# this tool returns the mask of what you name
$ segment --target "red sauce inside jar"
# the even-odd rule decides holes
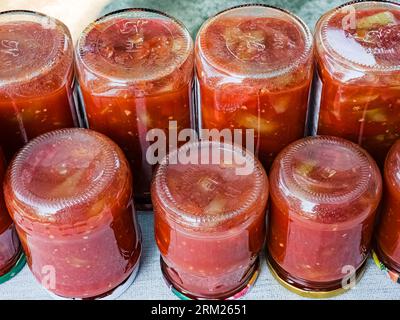
[[[0,14],[0,59],[2,63],[0,67],[0,143],[3,147],[7,160],[11,160],[12,156],[27,142],[39,135],[60,128],[71,127],[77,124],[75,107],[73,99],[73,92],[74,74],[72,40],[69,32],[64,24],[57,20],[40,14],[29,12],[12,11]]]
[[[400,143],[398,140],[389,151],[385,165],[384,175],[385,185],[385,189],[382,213],[380,219],[380,225],[376,234],[377,241],[376,246],[376,252],[383,263],[391,270],[397,273],[400,273],[400,214],[399,210],[400,206],[400,193],[399,189],[400,183],[399,169],[400,165]]]
[[[316,57],[320,81],[317,86],[321,92],[321,97],[318,127],[318,134],[340,136],[363,146],[375,159],[382,168],[388,151],[393,144],[400,136],[400,120],[398,116],[400,104],[400,6],[394,3],[384,2],[360,2],[337,9],[324,15],[317,24],[316,33]]]
[[[278,152],[288,144],[304,136],[306,114],[312,73],[312,44],[310,31],[299,19],[281,10],[260,5],[249,5],[230,9],[221,13],[210,19],[200,29],[196,42],[196,69],[200,88],[202,119],[202,127],[208,129],[253,129],[255,134],[256,153],[264,166],[268,169]]]
[[[169,155],[169,158],[162,162],[156,172],[152,187],[152,198],[155,211],[155,231],[156,239],[162,258],[162,270],[165,277],[178,291],[191,298],[204,298],[221,299],[231,297],[244,289],[258,268],[258,258],[264,242],[265,234],[265,212],[268,195],[268,183],[266,175],[258,161],[248,153],[244,156],[240,147],[232,149],[232,145],[213,142],[185,144],[178,152]],[[189,163],[181,161],[171,162],[176,155],[184,155],[190,148]],[[212,152],[220,156],[220,161],[210,162]]]
[[[16,224],[18,233],[27,256],[28,265],[36,278],[47,289],[57,295],[68,298],[92,298],[109,294],[129,277],[133,270],[138,267],[141,248],[140,232],[136,223],[132,200],[131,173],[127,162],[122,152],[111,140],[100,134],[86,129],[66,129],[49,133],[36,138],[20,151],[10,166],[5,183],[5,194],[7,206]]]
[[[14,224],[8,213],[4,200],[3,190],[1,187],[0,198],[0,277],[6,274],[13,268],[16,263],[22,252],[21,245],[16,232]],[[3,181],[6,168],[6,166],[2,150],[0,148],[0,181]]]
[[[342,281],[348,274],[349,270],[359,273],[368,257],[376,210],[381,196],[381,179],[379,171],[375,163],[369,155],[355,144],[339,138],[318,136],[302,139],[286,147],[275,161],[270,173],[271,189],[271,204],[268,239],[268,248],[269,262],[281,279],[301,290],[315,292],[329,292],[342,287]]]
[[[135,203],[143,206],[150,203],[150,185],[153,167],[146,159],[146,152],[151,143],[146,138],[146,134],[152,129],[160,129],[164,131],[168,142],[169,121],[177,121],[174,127],[179,131],[190,127],[190,106],[193,69],[193,43],[187,30],[181,24],[162,13],[144,10],[134,9],[107,15],[89,26],[80,38],[78,45],[78,62],[79,80],[84,100],[89,127],[110,137],[122,148],[130,163],[134,174]]]

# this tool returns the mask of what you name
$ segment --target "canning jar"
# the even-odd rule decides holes
[[[6,167],[4,156],[0,147],[0,181],[1,185],[0,190],[0,284],[14,277],[22,268],[25,264],[25,258],[22,252],[22,248],[13,222],[8,213],[4,200],[2,183],[4,178]]]
[[[62,22],[39,13],[27,11],[8,11],[0,13],[0,105],[0,144],[3,148],[7,161],[11,160],[12,156],[26,143],[31,139],[48,131],[78,125],[73,95],[74,89],[74,77],[73,46],[71,36],[68,29]]]
[[[382,212],[380,216],[379,226],[376,233],[376,244],[374,252],[374,260],[382,270],[386,271],[390,278],[395,282],[400,283],[400,209],[400,149],[400,141],[398,140],[392,147],[389,152],[385,163],[384,172],[384,182],[385,188]]]
[[[301,295],[312,297],[327,297],[339,294],[351,288],[361,276],[369,253],[376,212],[380,200],[382,185],[380,173],[376,163],[367,152],[354,143],[340,138],[325,136],[303,138],[286,147],[276,159],[271,169],[270,178],[271,205],[267,246],[268,262],[273,274],[284,286]]]
[[[204,141],[188,143],[170,154],[161,163],[155,173],[152,185],[152,197],[155,216],[155,235],[157,244],[161,254],[161,268],[165,279],[174,293],[184,299],[231,299],[240,297],[246,293],[257,278],[259,265],[259,255],[265,240],[265,213],[268,194],[268,181],[264,170],[258,160],[251,154],[240,146],[227,143]]]
[[[177,20],[160,12],[146,9],[127,9],[106,15],[88,26],[79,39],[77,49],[77,63],[80,87],[82,93],[89,127],[110,137],[122,148],[131,165],[134,178],[135,203],[143,210],[150,202],[150,185],[154,163],[146,157],[147,150],[152,142],[147,136],[150,130],[157,129],[165,133],[165,147],[169,146],[168,132],[172,129],[178,131],[191,127],[191,92],[193,72],[193,42],[187,29]]]
[[[315,56],[318,69],[318,78],[316,82],[317,103],[314,122],[314,129],[318,134],[339,136],[350,140],[361,145],[374,157],[379,166],[383,168],[385,157],[392,144],[400,137],[400,120],[399,115],[400,109],[400,4],[384,1],[356,1],[344,5],[323,15],[317,24],[315,35]]]
[[[7,206],[14,221],[26,255],[28,264],[34,276],[55,297],[83,299],[91,298],[114,298],[125,290],[132,282],[138,268],[141,250],[141,238],[135,216],[132,198],[132,180],[128,163],[119,147],[107,137],[91,130],[74,128],[58,130],[39,136],[26,145],[13,160],[7,172],[5,183],[5,197]]]
[[[223,11],[205,22],[198,33],[195,48],[195,61],[200,97],[201,129],[242,129],[242,142],[246,139],[245,130],[254,130],[254,150],[264,166],[268,169],[277,153],[288,144],[304,136],[306,117],[312,73],[312,36],[309,29],[299,18],[284,10],[262,5],[244,5]]]

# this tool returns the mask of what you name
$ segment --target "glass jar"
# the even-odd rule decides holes
[[[267,245],[268,251],[268,262],[274,275],[285,286],[298,294],[310,297],[329,297],[343,292],[352,287],[362,274],[369,252],[376,211],[381,197],[382,185],[379,169],[367,152],[352,142],[337,137],[319,136],[299,140],[285,148],[276,159],[271,169],[270,178],[271,205]]]
[[[400,119],[398,115],[400,111],[400,5],[391,2],[381,1],[356,1],[344,5],[325,14],[317,23],[315,35],[315,52],[319,78],[316,82],[316,91],[320,102],[315,113],[314,129],[318,134],[339,136],[350,140],[363,146],[375,159],[382,168],[387,153],[391,146],[400,136]]]
[[[382,212],[380,218],[380,223],[376,233],[376,243],[374,255],[374,258],[380,268],[387,272],[391,279],[395,282],[400,283],[400,177],[399,173],[400,165],[400,140],[398,140],[392,147],[389,152],[385,163],[384,174],[385,189]]]
[[[33,140],[22,149],[13,160],[8,170],[5,182],[5,197],[7,206],[14,221],[24,249],[30,269],[39,282],[53,295],[64,298],[113,298],[119,295],[132,283],[139,265],[141,250],[141,238],[134,211],[132,196],[132,179],[128,163],[120,148],[108,138],[91,130],[77,128],[54,131],[43,135]]]
[[[10,160],[19,149],[32,138],[52,130],[77,125],[76,113],[73,95],[74,83],[73,43],[68,29],[62,22],[39,13],[27,11],[9,11],[0,13],[0,121],[0,143],[3,147],[6,159]]]
[[[135,204],[145,210],[151,202],[150,195],[150,188],[153,166],[146,155],[147,150],[152,142],[146,137],[151,129],[158,129],[165,133],[165,146],[169,146],[168,132],[172,128],[178,132],[191,126],[191,92],[193,72],[193,42],[188,31],[179,21],[160,12],[146,9],[128,9],[108,14],[88,26],[79,39],[77,50],[77,61],[79,80],[89,127],[110,137],[122,148],[130,163],[134,177]]]
[[[155,235],[157,244],[161,254],[161,268],[165,279],[174,293],[184,299],[230,299],[240,297],[246,293],[257,278],[259,265],[259,255],[265,239],[265,213],[268,194],[268,179],[260,163],[247,151],[238,146],[216,142],[206,141],[188,143],[170,154],[161,163],[156,171],[152,185],[152,197],[155,216]]]
[[[262,5],[244,5],[223,11],[205,22],[198,33],[195,49],[195,61],[200,97],[202,129],[242,129],[244,142],[246,129],[254,129],[255,153],[267,170],[277,153],[288,144],[304,136],[306,117],[312,73],[312,36],[309,29],[299,18],[284,10]]]
[[[25,264],[25,258],[23,254],[20,242],[18,238],[14,224],[7,211],[4,201],[3,190],[1,186],[0,191],[0,284],[14,277],[22,268]],[[6,167],[5,160],[2,151],[0,147],[0,182],[2,183],[4,178]]]

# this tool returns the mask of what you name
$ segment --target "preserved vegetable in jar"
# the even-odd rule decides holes
[[[385,163],[384,174],[385,189],[383,203],[383,207],[378,228],[376,234],[376,245],[374,254],[374,258],[380,268],[385,270],[393,281],[400,283],[400,196],[400,177],[399,173],[400,165],[400,141],[397,141],[392,147],[389,152]]]
[[[77,118],[73,96],[74,74],[73,46],[71,36],[66,26],[60,21],[38,13],[27,11],[9,11],[0,13],[0,128],[0,144],[3,148],[7,161],[11,160],[13,156],[25,143],[39,135],[53,130],[77,125]]]
[[[299,140],[285,148],[276,159],[271,170],[270,179],[271,204],[267,246],[268,262],[274,275],[284,286],[301,295],[312,297],[329,297],[346,291],[361,277],[369,253],[376,212],[381,197],[382,187],[380,172],[375,162],[367,152],[352,142],[337,137],[319,136]]]
[[[16,232],[14,224],[7,211],[3,195],[3,189],[1,184],[0,193],[0,284],[10,279],[20,271],[25,264],[25,258],[22,252],[21,245]],[[2,183],[4,178],[6,167],[5,160],[2,151],[0,147],[0,182]]]
[[[155,235],[157,244],[161,254],[161,266],[164,277],[172,291],[182,299],[228,299],[238,298],[245,294],[257,278],[259,265],[259,255],[265,241],[265,213],[268,194],[268,179],[262,166],[254,156],[240,146],[226,143],[205,141],[186,144],[163,160],[155,173],[152,185],[152,195],[155,217]]]
[[[13,160],[7,172],[5,183],[5,200],[10,213],[14,221],[26,255],[28,264],[34,276],[50,293],[58,297],[86,299],[99,298],[113,298],[120,294],[132,283],[139,265],[141,250],[141,238],[134,211],[132,196],[132,179],[128,163],[120,148],[108,138],[91,130],[75,128],[55,131],[39,136],[26,145]]]
[[[153,143],[145,137],[152,128],[162,130],[166,135],[166,144],[168,148],[168,136],[170,125],[178,131],[191,127],[191,92],[193,72],[193,42],[188,31],[180,22],[160,12],[144,9],[128,9],[106,15],[88,26],[78,41],[77,58],[79,81],[83,97],[89,127],[110,137],[122,148],[130,163],[135,177],[134,182],[135,203],[144,209],[151,203],[150,194],[150,186],[153,168],[146,156],[147,148]]]
[[[339,136],[359,144],[371,154],[382,169],[387,152],[400,135],[400,5],[395,3],[383,1],[360,1],[346,4],[325,14],[317,23],[315,37],[316,57],[319,79],[316,85],[318,90],[321,94],[319,109],[319,116],[315,120],[315,129],[318,134]]]
[[[304,136],[306,118],[312,74],[312,36],[307,26],[297,17],[283,10],[262,5],[245,5],[226,10],[207,20],[201,28],[196,39],[195,54],[196,73],[198,78],[201,109],[201,129],[242,129],[242,141],[245,141],[245,129],[254,130],[255,153],[268,170],[274,158],[280,150],[290,143]]]

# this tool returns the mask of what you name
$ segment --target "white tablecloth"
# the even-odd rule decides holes
[[[138,276],[133,284],[119,299],[177,299],[169,290],[162,279],[159,264],[159,254],[153,236],[153,214],[140,214],[139,219],[142,229],[144,250],[141,265]],[[333,299],[400,299],[400,285],[394,284],[376,267],[374,263],[370,260],[367,267],[366,273],[358,285],[349,292]],[[26,266],[16,277],[0,286],[0,299],[51,299],[47,293],[39,286],[31,274],[28,267]],[[254,287],[244,299],[275,299],[277,300],[300,299],[302,298],[290,292],[278,284],[271,274],[266,266],[264,259],[262,259],[261,273]]]

